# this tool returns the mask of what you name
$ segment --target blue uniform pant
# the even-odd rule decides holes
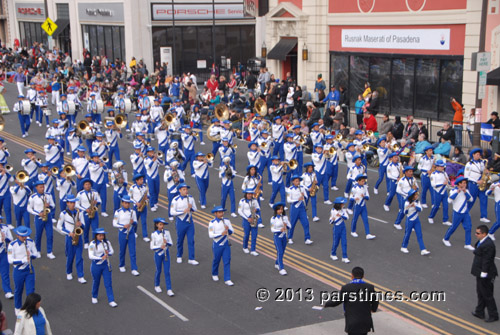
[[[27,210],[27,206],[20,207],[18,206],[14,206],[14,210],[16,222],[17,227],[21,226],[23,221],[24,221],[24,225],[29,228],[30,228],[30,215],[28,211]]]
[[[361,206],[355,203],[354,207],[354,211],[352,220],[351,225],[351,232],[356,232],[356,227],[357,221],[360,215],[364,224],[365,229],[365,233],[366,235],[370,234],[370,231],[368,218],[366,205]]]
[[[347,179],[346,187],[345,188],[344,193],[349,194],[351,190],[353,182],[353,180],[351,179]]]
[[[298,167],[296,172],[300,175],[302,174],[303,160],[303,151],[297,151],[297,157]]]
[[[73,270],[73,263],[76,259],[76,269],[78,278],[84,278],[83,261],[82,253],[83,249],[83,244],[81,236],[79,237],[77,246],[72,245],[72,238],[68,235],[65,242],[65,251],[67,259],[66,262],[66,274],[72,274]]]
[[[330,162],[328,162],[327,165],[327,169],[328,179],[326,180],[330,180],[331,178],[331,187],[332,187],[336,186],[338,177],[338,164],[335,164],[335,165]]]
[[[386,188],[388,189],[386,173],[387,169],[387,165],[380,165],[378,169],[378,171],[379,175],[374,188],[378,190],[378,189],[384,178],[385,176],[386,178]]]
[[[248,242],[250,238],[250,234],[251,236],[251,242],[250,251],[255,251],[256,249],[256,244],[258,233],[258,226],[252,227],[251,227],[249,222],[245,219],[244,218],[242,224],[244,232],[243,243],[243,247],[244,249],[248,249]]]
[[[273,156],[279,155],[280,159],[280,161],[283,161],[284,159],[284,142],[274,142]]]
[[[59,202],[60,206],[60,212],[64,211],[67,207],[66,201],[64,200],[65,196],[62,196],[60,193],[60,198]]]
[[[92,113],[92,122],[101,124],[101,114],[99,113]]]
[[[312,216],[313,218],[317,216],[317,198],[316,194],[314,197],[311,196],[309,191],[307,191],[308,197],[306,200],[306,208],[310,200],[311,200],[312,210]]]
[[[395,225],[400,225],[405,215],[404,212],[405,199],[402,195],[398,194],[397,193],[398,207],[398,214],[395,223]]]
[[[316,175],[318,183],[317,186],[323,187],[324,201],[328,201],[329,199],[329,194],[328,177],[327,173],[321,174],[317,172],[316,171]]]
[[[478,184],[473,182],[469,182],[468,184],[469,188],[469,191],[473,199],[473,201],[472,202],[468,202],[468,208],[469,212],[470,210],[473,206],[475,202],[477,197],[479,197],[481,218],[487,218],[487,209],[488,199],[485,193],[485,191],[480,191],[478,187]]]
[[[149,203],[151,207],[154,207],[158,202],[159,195],[160,189],[160,179],[158,173],[157,176],[154,178],[147,177],[147,184],[149,188],[149,195],[150,195],[149,199]]]
[[[194,129],[198,129],[202,130],[202,124],[200,123],[194,123],[193,127]],[[199,136],[200,142],[203,142],[203,132],[201,131],[198,132]]]
[[[441,203],[442,203],[443,209],[443,222],[445,222],[449,220],[448,209],[448,201],[447,203],[448,196],[446,192],[442,194],[439,193],[435,191],[431,191],[434,193],[434,200],[433,204],[429,218],[434,218],[438,211]]]
[[[106,183],[103,181],[101,184],[93,183],[93,189],[100,195],[101,199],[101,213],[106,212],[107,206],[107,192]]]
[[[136,255],[136,241],[135,234],[132,228],[127,239],[127,234],[119,230],[119,245],[120,249],[119,262],[119,267],[125,267],[125,256],[127,247],[128,245],[131,266],[131,270],[137,270]]]
[[[389,195],[386,198],[385,205],[387,206],[391,206],[392,201],[395,195],[396,195],[397,181],[392,179],[387,179],[388,191]]]
[[[23,135],[29,131],[30,123],[30,116],[28,115],[24,115],[20,113],[18,113],[18,116],[20,124],[21,131]]]
[[[472,229],[471,218],[469,212],[463,213],[462,214],[455,211],[453,211],[452,220],[452,226],[449,227],[444,237],[444,240],[449,241],[450,237],[455,231],[462,222],[465,233],[465,245],[471,245],[471,227]]]
[[[422,191],[421,196],[421,204],[427,204],[426,197],[427,192],[428,190],[431,196],[431,203],[434,203],[434,194],[433,190],[431,186],[430,179],[427,173],[422,173],[421,176]]]
[[[195,252],[194,235],[195,231],[194,226],[192,219],[189,221],[183,221],[177,218],[176,220],[177,242],[177,257],[183,257],[183,250],[184,238],[187,237],[188,251],[188,260],[195,260]]]
[[[185,159],[182,163],[180,167],[180,171],[181,169],[183,172],[186,170],[188,163],[190,167],[191,174],[194,174],[194,170],[193,163],[195,157],[195,153],[194,150],[184,150]]]
[[[85,141],[88,149],[89,155],[92,153],[92,144],[93,140],[91,139],[86,139]]]
[[[52,253],[53,241],[53,235],[52,216],[52,212],[48,216],[47,221],[44,222],[39,216],[35,216],[35,225],[36,231],[35,238],[35,242],[37,250],[41,253],[41,246],[43,231],[46,230],[47,240],[47,253]]]
[[[218,276],[219,270],[219,265],[222,258],[224,269],[224,281],[231,280],[230,269],[231,254],[231,250],[230,246],[227,240],[222,246],[217,244],[216,242],[213,242],[212,248],[214,256],[212,266],[212,276]]]
[[[301,204],[297,209],[294,204],[291,207],[291,229],[289,229],[289,233],[288,238],[291,239],[293,238],[294,231],[298,220],[300,220],[304,230],[304,239],[306,240],[310,239],[309,224],[309,223],[306,211],[304,204]]]
[[[282,270],[284,267],[283,259],[287,244],[287,240],[286,233],[284,233],[283,232],[283,237],[279,237],[282,233],[274,233],[274,242],[276,249],[277,253],[277,257],[275,263],[275,264],[279,266],[279,270]]]
[[[115,190],[113,193],[113,213],[121,207],[121,197],[124,195],[126,195],[126,190],[123,194],[119,194],[118,191]]]
[[[268,181],[271,181],[271,175],[269,172],[268,168],[269,164],[269,160],[267,157],[261,156],[260,159],[260,164],[258,169],[258,173],[262,176],[263,183],[264,181],[264,171],[267,170],[268,170]]]
[[[489,234],[493,234],[497,231],[500,226],[500,203],[498,202],[496,203],[495,204],[496,222],[493,224],[489,231]]]
[[[173,187],[173,189],[169,189],[167,194],[168,200],[168,212],[169,217],[173,217],[172,216],[170,213],[171,205],[173,198],[179,194],[176,187]]]
[[[113,146],[109,147],[108,156],[109,159],[108,164],[108,168],[110,168],[112,167],[113,157],[114,156],[116,160],[120,160],[120,150],[118,145]]]
[[[207,201],[206,200],[206,193],[208,189],[209,185],[209,179],[208,175],[207,178],[203,179],[197,176],[195,178],[200,194],[200,198],[199,200],[201,205],[206,206]]]
[[[0,214],[2,211],[2,209],[5,209],[5,223],[9,225],[13,224],[12,223],[12,219],[11,202],[11,195],[9,191],[7,190],[5,194],[6,195],[1,196],[0,199]]]
[[[170,258],[169,249],[167,248],[164,253],[159,254],[159,252],[155,252],[154,257],[155,267],[154,286],[160,286],[160,278],[162,270],[162,265],[163,267],[166,285],[167,291],[172,289],[170,273]]]
[[[403,239],[402,246],[403,248],[407,248],[411,234],[413,229],[415,229],[415,232],[420,249],[420,250],[424,250],[425,246],[423,241],[421,223],[418,217],[414,220],[411,220],[411,221],[407,219],[405,225],[405,234]]]
[[[272,182],[272,192],[270,200],[270,204],[274,204],[276,196],[277,196],[278,192],[280,193],[281,202],[285,202],[286,201],[286,197],[285,186],[283,182],[279,183],[275,182]]]
[[[297,169],[299,168],[297,168],[293,170],[289,170],[286,174],[286,186],[287,188],[290,187],[291,179],[292,176],[296,174],[297,174]]]
[[[229,196],[231,205],[231,213],[236,213],[235,198],[234,185],[232,181],[229,186],[226,186],[222,185],[221,196],[221,205],[225,210],[226,201],[228,196]]]
[[[89,219],[87,211],[86,213],[85,211],[84,216],[84,243],[87,244],[89,243],[89,236],[90,228],[92,228],[92,232],[96,232],[94,231],[99,228],[98,213],[96,213],[93,219]]]
[[[101,277],[102,275],[104,282],[104,284],[106,291],[108,302],[114,302],[114,297],[112,285],[112,276],[110,272],[106,261],[99,265],[94,261],[93,261],[90,268],[93,280],[92,287],[92,297],[97,299],[98,295]]]
[[[27,268],[21,270],[14,266],[13,275],[15,289],[14,294],[14,304],[16,309],[20,309],[22,306],[22,296],[25,285],[26,287],[26,295],[34,293],[35,289],[35,276],[34,269],[32,269],[32,273],[30,273],[30,266],[25,267]]]
[[[213,144],[212,153],[214,156],[215,157],[218,152],[218,150],[220,146],[221,145],[219,141],[213,141],[212,144]]]
[[[347,243],[346,230],[345,223],[342,222],[341,224],[333,226],[333,242],[332,246],[331,255],[336,256],[336,254],[339,243],[341,243],[342,253],[342,258],[348,258],[347,253]]]
[[[10,267],[8,262],[7,251],[7,247],[5,244],[5,250],[0,253],[0,271],[2,282],[2,288],[4,292],[5,293],[13,292],[12,291],[10,283]]]
[[[137,209],[137,207],[133,208],[135,209],[137,215],[137,219],[138,223],[140,220],[142,229],[142,234],[143,238],[144,238],[148,237],[147,228],[147,210],[146,206],[142,212],[138,212]],[[137,232],[138,225],[135,225],[134,228],[134,232]]]

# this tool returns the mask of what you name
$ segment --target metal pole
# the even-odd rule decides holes
[[[216,66],[216,57],[215,38],[215,0],[212,0],[212,14],[213,12],[212,19],[212,50],[213,62]],[[220,71],[219,72],[220,74]]]
[[[486,28],[488,4],[488,0],[482,0],[482,7],[480,29],[479,52],[484,52],[485,50]],[[475,122],[474,126],[473,141],[473,146],[480,146],[480,142],[481,134],[480,135],[481,127],[481,122]],[[480,96],[478,95],[479,91],[479,84],[480,72],[477,72],[476,98],[475,109],[482,109],[482,100],[477,98]]]
[[[176,50],[175,51],[176,42],[175,23],[175,14],[174,1],[172,0],[172,19],[173,33],[173,37],[172,56],[172,74],[171,74],[173,77],[176,69],[176,60],[175,56]]]

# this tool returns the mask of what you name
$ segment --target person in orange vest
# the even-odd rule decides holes
[[[461,147],[462,145],[463,120],[463,116],[464,112],[463,104],[457,102],[455,98],[451,98],[451,104],[453,108],[455,111],[453,119],[453,128],[455,132],[455,145]]]

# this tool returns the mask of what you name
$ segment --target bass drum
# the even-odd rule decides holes
[[[23,100],[22,103],[22,109],[21,114],[24,115],[29,115],[31,111],[31,104],[29,100]]]
[[[74,101],[69,101],[67,102],[68,104],[68,115],[74,115],[76,110],[76,105]]]
[[[97,112],[98,114],[102,114],[104,111],[104,104],[103,100],[97,100],[96,102],[97,108]]]
[[[125,109],[124,113],[130,113],[132,109],[132,103],[131,99],[127,98],[125,100],[124,98]]]

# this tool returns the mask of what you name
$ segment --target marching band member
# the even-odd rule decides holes
[[[231,223],[228,219],[224,219],[224,213],[225,209],[220,206],[213,208],[212,212],[215,216],[215,218],[209,222],[209,238],[213,238],[213,243],[212,248],[214,256],[212,264],[212,277],[213,281],[218,281],[219,265],[222,258],[224,268],[224,283],[229,286],[233,286],[235,284],[231,281],[230,270],[230,265],[231,255],[230,244],[228,235],[230,235],[234,232]]]
[[[216,118],[211,119],[213,127],[212,125],[211,131],[208,135],[212,137],[217,137],[222,138],[220,135],[221,130],[220,121]],[[219,150],[220,144],[221,146],[220,140],[218,141],[213,141],[212,144],[213,144],[212,153],[215,156]]]
[[[362,156],[357,154],[352,158],[353,165],[348,169],[347,174],[347,181],[346,188],[344,192],[344,197],[348,197],[356,180],[355,180],[358,175],[366,173],[366,169],[362,162]],[[352,209],[354,205],[354,202],[351,197],[348,204],[348,208],[347,210],[349,214],[352,214]]]
[[[37,97],[36,102],[36,119],[39,126],[41,127],[42,125],[44,110],[48,108],[48,101],[45,90],[40,90]],[[49,126],[49,115],[45,113],[46,125],[48,128]]]
[[[436,170],[432,173],[430,177],[431,185],[433,189],[434,196],[433,201],[431,212],[428,218],[429,223],[434,223],[433,219],[437,213],[442,202],[443,210],[443,225],[451,226],[451,223],[449,221],[448,211],[447,192],[447,187],[449,184],[449,178],[445,170],[446,164],[443,160],[439,160],[435,162]]]
[[[84,277],[83,258],[82,259],[83,243],[81,236],[77,235],[77,228],[83,229],[84,223],[84,213],[75,207],[76,201],[77,201],[76,197],[70,194],[63,199],[66,203],[66,210],[61,211],[57,225],[57,229],[65,235],[65,253],[67,258],[66,263],[66,270],[67,280],[72,280],[73,263],[76,259],[76,264],[75,264],[79,283],[83,284],[87,283]]]
[[[415,177],[413,176],[414,168],[410,166],[405,166],[403,170],[403,177],[397,181],[396,191],[399,208],[398,214],[394,226],[397,230],[402,230],[401,223],[405,215],[405,202],[411,190],[418,190],[419,188]]]
[[[120,207],[121,203],[121,198],[127,194],[128,180],[128,173],[124,168],[125,162],[119,160],[113,164],[113,169],[111,173],[111,183],[113,186],[113,213]]]
[[[147,132],[147,123],[145,122],[141,119],[141,115],[140,113],[137,113],[135,114],[136,118],[137,119],[132,122],[131,131],[131,132],[136,134],[138,133],[142,133]]]
[[[345,221],[349,219],[349,216],[347,212],[344,208],[347,199],[343,197],[337,197],[334,201],[334,205],[330,212],[330,217],[329,222],[333,227],[333,241],[331,253],[330,258],[335,261],[339,259],[336,254],[339,243],[341,243],[342,253],[342,262],[346,263],[350,263],[347,253],[347,243]]]
[[[53,245],[53,231],[52,220],[55,209],[55,205],[54,200],[51,194],[45,192],[45,185],[43,181],[40,180],[34,183],[35,192],[30,196],[27,209],[29,213],[33,215],[35,219],[34,220],[36,232],[35,237],[35,244],[38,251],[39,252],[38,257],[42,257],[40,256],[42,237],[43,231],[46,230],[47,240],[47,256],[50,260],[56,258],[52,251]],[[48,213],[45,213],[46,209]]]
[[[255,142],[249,142],[248,146],[249,150],[247,153],[248,163],[248,165],[251,165],[256,167],[257,171],[261,171],[261,163],[262,163],[261,159],[261,155],[260,148],[258,148],[258,144]]]
[[[393,199],[396,194],[397,182],[403,169],[401,163],[399,162],[399,158],[398,153],[394,152],[389,154],[389,158],[390,162],[387,167],[387,175],[386,179],[388,184],[388,193],[383,207],[385,211],[389,211]]]
[[[261,221],[261,214],[260,207],[258,201],[254,197],[254,190],[250,189],[243,190],[244,196],[239,202],[238,209],[238,213],[242,219],[242,226],[244,230],[243,245],[243,249],[244,253],[248,254],[249,253],[254,256],[260,255],[256,251],[256,244],[258,233],[258,222]],[[251,241],[250,252],[248,249],[248,242],[251,234]]]
[[[57,134],[55,137],[57,141],[60,145],[62,149],[61,155],[64,155],[66,148],[68,148],[68,155],[69,153],[69,145],[67,137],[67,130],[69,126],[69,119],[67,118],[67,114],[64,112],[59,112],[59,117],[57,125]],[[61,158],[61,164],[63,164],[63,156]]]
[[[287,142],[283,145],[284,155],[285,160],[286,162],[290,162],[292,160],[297,160],[297,149],[300,145],[299,143],[293,142],[294,135],[292,134],[287,134],[286,137]],[[296,174],[297,172],[298,167],[294,169],[287,171],[286,180],[286,187],[289,187],[290,185],[291,180],[291,176]]]
[[[66,94],[62,94],[60,97],[60,101],[58,103],[56,108],[56,112],[60,115],[62,113],[66,114],[67,115],[69,111],[69,107]]]
[[[160,105],[160,99],[156,98],[154,101],[154,105],[151,107],[149,112],[150,118],[150,133],[153,134],[156,127],[160,122],[163,117],[163,109]]]
[[[27,158],[26,158],[21,161],[21,164],[24,170],[28,173],[29,179],[28,183],[27,184],[28,187],[33,188],[33,183],[38,180],[38,167],[42,164],[37,159],[35,155],[36,153],[33,149],[29,148],[24,151],[24,155],[25,153]]]
[[[193,129],[197,129],[199,130],[198,135],[199,133],[200,145],[205,145],[205,143],[203,140],[203,135],[201,117],[200,106],[197,104],[195,104],[192,111],[191,116],[191,120]]]
[[[13,265],[13,276],[15,289],[14,294],[14,302],[16,315],[18,314],[22,305],[22,296],[25,285],[26,287],[26,295],[33,293],[35,289],[35,275],[32,260],[40,256],[32,239],[28,237],[31,233],[31,229],[22,225],[14,230],[17,238],[8,245],[8,262]]]
[[[90,101],[88,101],[87,108],[87,114],[91,114],[92,120],[92,122],[96,124],[100,124],[101,122],[101,116],[98,110],[96,95],[93,91],[90,95]]]
[[[290,128],[294,136],[293,140],[295,143],[299,143],[299,146],[297,146],[297,154],[298,168],[296,172],[298,174],[302,174],[303,158],[303,148],[300,142],[302,138],[302,136],[300,133],[301,129],[299,124],[296,125]]]
[[[92,147],[93,139],[95,138],[95,134],[98,129],[98,124],[95,124],[92,120],[92,114],[89,113],[85,115],[85,120],[89,126],[85,130],[81,131],[82,135],[82,139],[84,137],[86,144],[90,154],[92,151]]]
[[[377,152],[379,163],[378,173],[379,175],[374,188],[374,194],[377,195],[378,193],[378,189],[385,176],[386,178],[386,190],[388,191],[389,187],[387,178],[386,173],[387,175],[387,167],[389,163],[389,155],[390,153],[386,139],[386,137],[380,137],[377,142]]]
[[[70,147],[67,149],[70,149],[72,153],[72,159],[78,157],[78,147],[82,146],[82,141],[80,136],[76,134],[76,130],[73,126],[68,129],[68,138],[67,136],[68,142]]]
[[[99,193],[92,189],[93,183],[91,179],[87,178],[82,180],[83,189],[77,194],[77,201],[76,206],[80,211],[84,212],[84,248],[87,249],[89,245],[89,233],[91,227],[94,235],[99,226],[99,218],[97,214],[98,207],[101,203],[101,199]]]
[[[421,171],[421,178],[422,187],[421,202],[422,208],[426,208],[428,207],[426,203],[426,196],[428,190],[431,197],[431,203],[434,204],[434,194],[433,190],[431,186],[430,176],[430,172],[434,164],[435,159],[433,155],[433,147],[429,145],[424,150],[424,154],[420,160],[417,168]]]
[[[51,136],[49,136],[48,138],[47,136],[48,142],[48,144],[44,146],[46,161],[49,164],[50,168],[55,167],[60,168],[61,166],[61,161],[63,157],[64,150],[59,143],[56,143],[55,137]]]
[[[357,154],[355,150],[355,145],[351,142],[347,144],[346,149],[345,156],[345,160],[347,164],[347,168],[348,170],[354,165],[354,161],[351,159]]]
[[[291,176],[292,184],[287,190],[287,200],[291,206],[291,227],[288,234],[288,243],[293,245],[293,236],[296,224],[299,219],[304,229],[304,234],[305,244],[308,245],[312,244],[314,242],[310,239],[309,226],[309,222],[307,216],[305,199],[308,197],[307,190],[299,184],[302,180],[302,177],[298,175]]]
[[[320,145],[322,145],[324,140],[324,134],[318,130],[320,128],[318,123],[314,123],[311,128],[310,136],[312,143],[313,146]]]
[[[86,149],[82,146],[78,146],[77,151],[78,157],[74,158],[73,159],[72,163],[75,168],[76,172],[77,192],[79,192],[83,189],[83,185],[82,181],[86,179],[90,178],[89,164],[89,160],[85,157],[85,153]]]
[[[173,110],[173,111],[171,112],[176,113],[178,122],[180,122],[180,123],[176,129],[178,129],[182,126],[184,125],[184,121],[185,111],[183,105],[182,107],[182,102],[180,99],[176,99],[174,103]]]
[[[34,119],[33,118],[33,114],[35,110],[35,104],[37,99],[38,93],[35,87],[37,85],[32,81],[30,84],[30,88],[28,88],[27,93],[27,97],[30,102],[31,107],[30,110],[30,120]]]
[[[494,224],[493,224],[488,233],[488,236],[494,241],[495,241],[495,237],[494,235],[500,226],[500,181],[495,181],[497,182],[492,183],[486,192],[486,196],[490,196],[493,193],[495,201],[495,208],[496,220]]]
[[[146,154],[146,150],[149,145],[150,147],[150,141],[145,139],[144,136],[145,136],[144,133],[140,132],[136,133],[136,139],[134,139],[133,143],[134,147],[134,149],[136,145],[140,145],[141,149],[141,153],[144,155]]]
[[[284,265],[283,261],[284,255],[286,249],[287,241],[287,233],[290,228],[291,230],[291,225],[285,212],[285,202],[279,202],[273,205],[274,212],[274,216],[270,219],[271,231],[274,234],[273,238],[277,253],[277,257],[275,263],[275,268],[279,270],[279,275],[286,275],[287,271],[284,269]]]
[[[285,191],[285,187],[283,179],[283,171],[284,173],[283,163],[281,163],[278,156],[274,156],[270,159],[272,160],[272,165],[270,166],[272,185],[272,193],[270,199],[270,206],[273,207],[274,201],[279,191],[280,194],[281,201],[283,204],[286,200]]]
[[[10,191],[14,205],[14,211],[16,222],[17,227],[21,226],[24,220],[24,225],[30,228],[30,218],[29,213],[27,210],[28,199],[31,194],[31,189],[26,185],[15,179],[16,185],[10,187]]]
[[[481,155],[482,149],[476,148],[470,151],[470,155],[472,159],[466,164],[465,168],[464,177],[468,180],[469,184],[469,191],[472,197],[472,201],[468,202],[469,211],[473,206],[477,197],[479,197],[480,207],[480,212],[481,216],[480,221],[487,223],[491,221],[487,217],[487,206],[488,202],[485,194],[485,190],[481,191],[479,188],[479,184],[483,181],[483,175],[485,171],[486,167],[485,160],[481,160]]]
[[[76,119],[78,112],[78,111],[82,106],[82,104],[76,92],[74,87],[68,87],[67,92],[68,90],[67,97],[67,101],[73,102],[75,105],[76,110],[73,114],[69,114],[70,125],[74,125],[76,123]]]
[[[367,174],[359,174],[355,180],[356,182],[353,186],[351,193],[351,199],[355,201],[353,216],[351,223],[351,236],[358,237],[358,235],[356,232],[356,227],[357,221],[360,215],[363,221],[367,240],[373,239],[377,236],[370,234],[369,222],[368,219],[366,201],[370,200],[369,199],[369,194],[368,187],[366,184],[367,178]]]
[[[109,143],[108,147],[109,149],[108,155],[109,159],[108,167],[111,167],[113,163],[113,155],[118,162],[120,159],[120,151],[118,143],[118,139],[123,137],[120,128],[117,128],[114,121],[110,120],[106,122],[106,127],[105,134],[107,143]]]
[[[277,116],[273,119],[274,123],[272,126],[272,135],[274,142],[273,156],[278,155],[279,155],[281,160],[285,159],[286,161],[286,157],[284,149],[284,140],[286,129],[281,123],[282,123],[281,116]],[[287,181],[287,185],[289,185],[289,181]],[[293,136],[292,134],[292,138],[293,140]]]
[[[133,201],[134,205],[134,210],[137,212],[138,218],[141,222],[143,239],[146,243],[150,241],[147,231],[147,205],[149,201],[150,197],[148,185],[144,183],[144,174],[136,174],[133,178],[134,183],[129,190],[129,198]],[[134,233],[136,233],[138,223],[134,228]]]
[[[194,148],[197,137],[191,132],[191,128],[188,126],[183,126],[184,131],[185,132],[181,134],[181,138],[183,146],[183,151],[185,158],[181,165],[180,169],[184,171],[186,170],[188,163],[189,163],[192,176],[194,173],[193,162],[195,153]]]
[[[25,111],[23,105],[24,95],[18,95],[18,100],[14,105],[13,107],[13,111],[18,113],[18,116],[19,120],[23,139],[24,138],[28,136],[28,131],[30,126],[30,122],[29,111]]]
[[[192,214],[192,212],[198,211],[196,205],[194,198],[188,194],[189,185],[182,183],[178,185],[178,190],[179,194],[172,200],[172,204],[170,210],[170,216],[176,217],[177,247],[177,263],[182,263],[184,239],[187,235],[188,255],[188,263],[192,265],[197,265],[200,263],[195,260],[194,229]]]
[[[145,168],[144,161],[144,155],[142,152],[142,145],[140,144],[134,144],[134,151],[135,152],[130,155],[130,159],[132,164],[133,170],[133,174],[135,175],[140,174],[144,174],[146,170]]]
[[[371,141],[369,137],[365,137],[363,131],[359,129],[355,131],[355,139],[353,140],[353,144],[355,145],[358,152],[362,157],[362,162],[365,167],[367,167],[367,160],[365,151],[363,147],[368,144],[372,142]]]
[[[101,214],[104,218],[109,216],[106,212],[107,208],[107,195],[105,178],[107,175],[108,169],[106,163],[103,162],[98,153],[96,149],[91,155],[91,160],[89,163],[90,178],[93,183],[93,189],[99,194],[101,201]]]
[[[305,206],[307,207],[310,198],[311,200],[313,221],[316,222],[320,220],[317,214],[317,187],[319,190],[317,175],[314,170],[315,166],[313,162],[309,162],[304,165],[305,172],[302,174],[302,178],[301,185],[306,189],[308,197],[305,201]],[[313,192],[314,196],[310,194]]]
[[[326,142],[323,148],[323,152],[325,153],[325,157],[327,162],[326,173],[326,177],[327,181],[326,184],[328,188],[328,183],[331,178],[331,190],[338,190],[338,187],[336,186],[338,177],[338,162],[339,160],[337,150],[341,148],[341,143],[334,141],[333,135],[326,135],[325,138]],[[329,154],[332,147],[334,149],[333,154]]]
[[[272,184],[272,178],[270,170],[271,162],[271,149],[275,144],[269,136],[269,132],[265,130],[260,132],[261,136],[257,138],[256,142],[260,150],[261,163],[259,173],[262,177],[264,175],[264,171],[267,170],[268,174],[268,184]]]
[[[4,166],[7,164],[7,160],[10,155],[10,154],[6,146],[5,145],[4,139],[0,137],[0,164],[3,164]]]
[[[174,133],[181,129],[183,122],[182,117],[181,120],[178,113],[174,108],[173,110],[171,109],[170,113],[171,113],[173,118],[173,122],[169,125],[169,131]]]
[[[185,180],[184,172],[179,169],[179,162],[175,160],[171,160],[168,167],[165,169],[164,176],[164,181],[167,185],[168,192],[167,193],[169,205],[168,207],[169,217],[169,221],[173,221],[173,216],[169,214],[171,213],[171,206],[173,198],[178,195],[178,185],[183,184]]]
[[[465,231],[465,243],[464,248],[469,250],[474,251],[474,247],[471,246],[471,229],[472,227],[470,213],[470,203],[473,202],[473,197],[467,189],[467,179],[464,177],[458,177],[455,181],[455,188],[451,190],[448,201],[453,206],[452,224],[448,229],[443,239],[444,246],[450,247],[451,243],[448,241],[460,224],[462,224]]]
[[[415,230],[415,231],[421,252],[421,255],[427,255],[431,253],[426,249],[423,241],[421,223],[419,219],[418,213],[422,211],[422,207],[418,199],[418,191],[415,189],[410,189],[404,205],[404,213],[407,217],[405,224],[405,234],[403,239],[402,246],[400,250],[404,253],[409,253],[407,248],[412,231]]]
[[[144,133],[146,138],[149,139],[151,139],[152,135],[151,117],[149,113],[149,109],[145,108],[141,108],[141,121],[146,125],[146,129],[142,132]]]
[[[159,167],[165,163],[159,158],[155,152],[153,147],[149,146],[147,150],[147,155],[144,162],[145,162],[147,183],[149,190],[151,211],[156,212],[158,206],[157,206],[160,189]]]
[[[56,182],[57,184],[57,190],[59,191],[60,207],[60,211],[62,211],[66,209],[66,203],[67,205],[65,198],[73,193],[73,189],[75,188],[76,184],[76,183],[72,178],[67,176],[66,172],[62,169],[59,173],[59,177]]]
[[[167,151],[167,161],[177,160],[180,163],[184,161],[185,159],[184,153],[179,148],[179,142],[176,140],[172,140],[174,141],[171,141],[169,149]]]
[[[242,190],[250,189],[254,190],[256,194],[262,194],[262,176],[259,175],[256,166],[252,165],[248,165],[246,171],[247,169],[247,173],[243,181],[242,186]],[[260,195],[258,198],[259,201],[265,199]]]
[[[197,158],[193,163],[195,174],[195,178],[197,186],[199,190],[200,196],[199,200],[201,205],[201,208],[204,209],[206,208],[206,192],[208,191],[209,183],[209,172],[208,168],[212,166],[212,162],[207,160],[206,156],[202,152],[198,152],[195,157]]]
[[[49,170],[49,164],[46,162],[41,164],[40,169],[41,167],[41,171],[38,175],[38,179],[44,183],[45,187],[44,189],[45,193],[47,193],[51,195],[55,202],[55,189],[54,185],[56,181],[56,177],[53,175],[51,170]],[[54,221],[54,216],[52,218]]]
[[[232,129],[231,130],[232,122],[228,120],[224,120],[223,122],[222,120],[222,125],[220,129],[220,137],[223,138],[227,138],[229,141],[229,145],[232,146],[234,145],[234,133]]]
[[[223,137],[220,142],[221,144],[218,149],[218,151],[220,155],[220,165],[223,165],[223,160],[222,162],[223,157],[229,156],[231,160],[230,163],[234,170],[235,168],[235,155],[236,151],[234,147],[229,145],[229,138]]]
[[[151,235],[150,249],[154,251],[154,259],[156,271],[155,270],[154,285],[155,290],[158,294],[162,292],[160,285],[160,278],[163,266],[164,273],[167,291],[167,295],[171,297],[175,295],[172,289],[170,273],[170,256],[169,249],[173,244],[173,242],[169,231],[163,228],[169,223],[164,218],[160,217],[154,219],[154,231]]]
[[[155,134],[158,141],[158,151],[163,153],[166,158],[167,156],[167,150],[169,146],[168,144],[169,140],[169,135],[168,128],[163,121],[156,126],[155,130]]]
[[[8,258],[7,254],[8,245],[13,241],[13,237],[11,232],[8,226],[2,222],[4,218],[0,215],[0,273],[2,280],[2,288],[5,294],[5,299],[12,299],[14,296],[11,289],[10,280],[10,270]]]
[[[119,262],[119,269],[121,273],[126,272],[125,263],[125,256],[127,247],[128,245],[132,276],[138,276],[139,274],[136,259],[136,236],[135,232],[137,224],[137,215],[135,210],[129,207],[133,200],[128,195],[124,195],[121,200],[121,208],[114,212],[113,223],[113,227],[118,228],[119,234],[119,245],[120,249]]]
[[[98,304],[98,295],[101,277],[103,278],[109,305],[114,308],[117,307],[114,297],[112,285],[111,268],[111,264],[109,260],[109,256],[113,255],[114,251],[112,246],[105,236],[106,232],[103,228],[99,228],[94,232],[95,236],[88,249],[89,257],[91,261],[91,272],[93,280],[92,285],[92,304]]]
[[[104,157],[109,157],[108,150],[108,146],[104,140],[103,141],[104,134],[99,131],[95,134],[96,138],[92,143],[91,158],[92,156],[93,158],[92,154],[95,152],[101,161]]]
[[[126,114],[125,97],[125,92],[121,88],[118,92],[117,98],[116,98],[114,106],[115,110],[122,114]]]
[[[11,198],[11,194],[9,191],[9,182],[13,182],[14,178],[10,174],[5,168],[3,164],[0,164],[0,212],[3,208],[5,209],[6,223],[12,227],[12,221],[11,202],[12,202]]]
[[[58,80],[58,76],[54,75],[53,80],[50,85],[51,85],[51,93],[52,97],[51,101],[52,105],[56,105],[59,103],[60,97],[61,85]]]
[[[221,188],[221,207],[225,208],[227,198],[229,195],[231,206],[231,217],[237,217],[236,211],[234,185],[233,180],[235,177],[235,172],[231,166],[230,161],[231,163],[231,159],[229,156],[225,156],[222,160],[223,160],[223,164],[219,168],[219,178],[221,178],[222,187]]]
[[[324,204],[330,205],[333,203],[329,199],[328,175],[327,168],[327,161],[323,149],[323,145],[320,144],[315,146],[315,150],[312,154],[312,160],[314,164],[314,169],[316,176],[317,185],[319,188],[320,184],[323,188],[324,200]]]
[[[255,141],[260,137],[261,133],[259,127],[258,127],[260,122],[258,120],[254,120],[252,121],[251,122],[251,126],[248,127],[249,132],[250,136],[250,141],[254,142]]]

